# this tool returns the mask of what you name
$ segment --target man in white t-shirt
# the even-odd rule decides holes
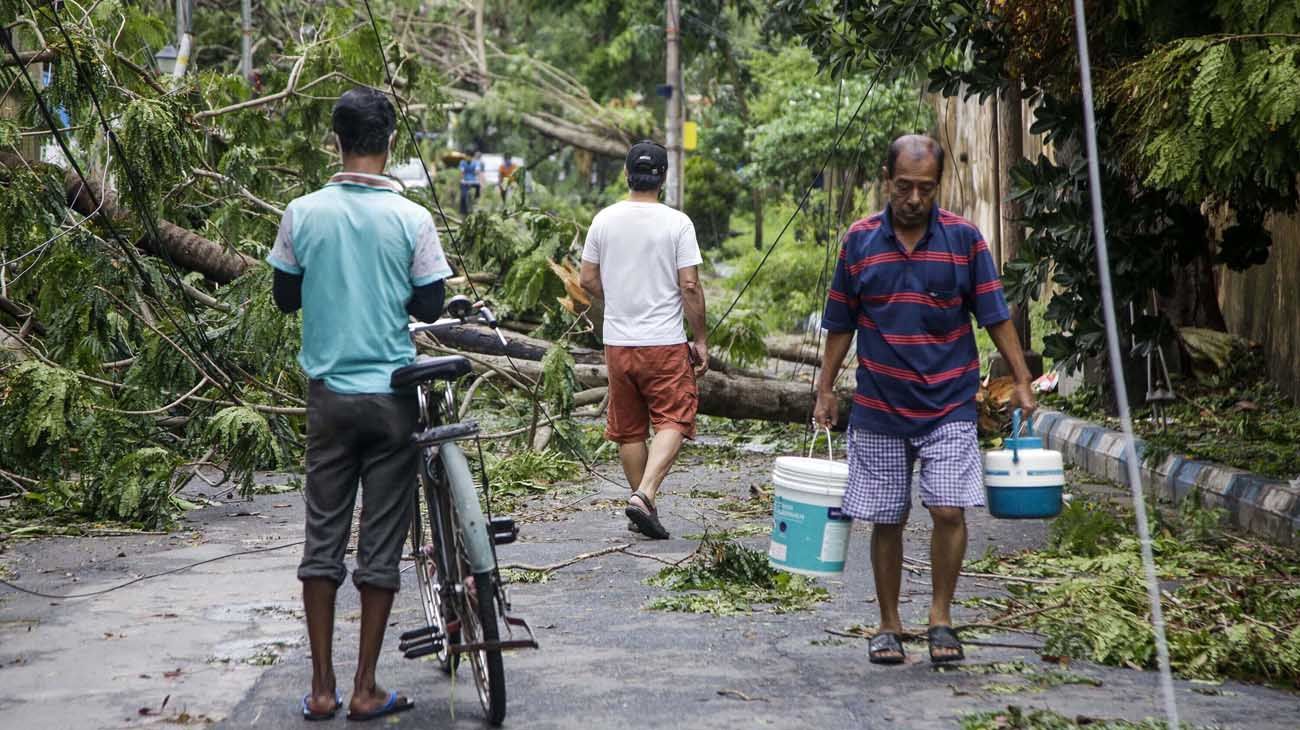
[[[695,380],[706,372],[708,359],[705,302],[697,268],[702,261],[691,220],[684,214],[657,201],[669,165],[665,148],[649,140],[632,145],[627,157],[628,199],[601,210],[592,221],[582,256],[581,284],[594,297],[604,300],[603,335],[609,384],[606,438],[619,444],[620,459],[632,493],[625,511],[631,522],[630,528],[656,540],[670,537],[658,518],[655,495],[676,458],[683,440],[694,437],[698,397]],[[688,344],[683,324],[684,313],[695,339]],[[656,436],[647,448],[651,424]]]

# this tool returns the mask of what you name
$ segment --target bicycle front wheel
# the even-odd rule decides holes
[[[472,669],[476,689],[489,723],[495,726],[502,723],[506,714],[506,692],[502,654],[501,650],[492,648],[500,639],[497,605],[498,590],[495,567],[487,525],[482,513],[467,461],[458,447],[448,443],[441,448],[442,463],[448,479],[449,492],[453,499],[456,572],[463,578],[456,595],[460,645],[471,647],[465,654]]]
[[[466,645],[495,643],[499,641],[499,630],[496,607],[496,585],[493,573],[487,572],[474,575],[466,586],[468,600],[461,625],[461,640]],[[494,726],[502,724],[506,714],[506,693],[502,652],[498,649],[483,648],[468,653],[469,664],[473,672],[476,689],[489,723]]]

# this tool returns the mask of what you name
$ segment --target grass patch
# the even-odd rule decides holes
[[[748,419],[731,419],[702,415],[697,417],[698,429],[703,433],[723,438],[734,447],[744,447],[750,450],[769,451],[776,453],[796,453],[806,447],[804,440],[808,429],[804,426]],[[824,437],[820,443],[824,454]]]
[[[1217,527],[1221,514],[1200,508],[1196,496],[1190,494],[1178,516],[1168,519],[1151,509],[1154,551],[1165,596],[1164,609],[1173,670],[1182,677],[1205,680],[1232,678],[1300,689],[1300,553],[1222,533]],[[1048,549],[1003,556],[989,555],[971,564],[972,571],[1045,579],[1041,584],[1008,584],[1008,597],[983,601],[997,608],[1005,625],[1035,630],[1046,638],[1044,655],[1085,659],[1112,666],[1154,668],[1156,659],[1138,543],[1132,532],[1132,515],[1119,506],[1076,501],[1054,521]]]
[[[508,583],[516,583],[539,584],[549,582],[550,573],[546,571],[514,568],[505,568],[500,571],[501,578]]]
[[[961,730],[1074,730],[1078,729],[1095,730],[1165,730],[1168,724],[1161,720],[1147,719],[1140,722],[1133,722],[1122,720],[1110,720],[1087,717],[1068,718],[1050,710],[1024,709],[1017,706],[1009,706],[1004,710],[964,715],[960,725]],[[1195,726],[1203,730],[1212,730],[1211,726]],[[1193,726],[1184,723],[1182,727],[1192,730]]]
[[[1300,476],[1300,407],[1268,380],[1257,353],[1251,353],[1218,374],[1203,381],[1178,380],[1174,387],[1180,398],[1163,409],[1169,424],[1165,427],[1154,421],[1151,407],[1143,406],[1134,409],[1134,429],[1146,441],[1145,460],[1158,463],[1173,452],[1246,470],[1274,478],[1288,480]],[[1084,388],[1067,398],[1055,395],[1043,396],[1043,404],[1071,415],[1119,429],[1118,421],[1105,416],[1101,391],[1097,388]]]
[[[1038,692],[1066,685],[1084,685],[1096,687],[1102,686],[1102,681],[1088,676],[1060,669],[1045,669],[1029,665],[1025,662],[1017,660],[1009,662],[999,662],[983,664],[966,664],[947,667],[939,666],[934,670],[942,673],[955,671],[966,674],[1007,676],[1017,680],[1008,682],[993,682],[981,686],[980,690],[993,694],[1015,694],[1025,692]]]
[[[812,579],[775,570],[768,562],[766,554],[733,541],[709,538],[702,542],[694,558],[682,566],[669,566],[647,580],[647,584],[671,590],[676,594],[655,599],[646,607],[653,610],[730,615],[750,613],[759,605],[766,605],[774,614],[805,610],[829,598],[829,591],[816,585]]]
[[[515,510],[524,499],[549,491],[553,484],[577,478],[582,472],[581,464],[555,451],[536,451],[529,449],[489,462],[488,475],[491,485],[494,512],[503,514]]]
[[[773,494],[773,488],[770,484],[762,486],[750,486],[748,499],[731,499],[716,506],[717,510],[738,519],[757,519],[770,517],[772,512]]]
[[[708,539],[729,540],[760,535],[769,535],[772,525],[765,523],[746,523],[718,531],[684,535],[684,539],[698,541]]]

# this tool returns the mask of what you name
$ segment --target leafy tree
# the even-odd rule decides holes
[[[694,223],[701,246],[705,248],[717,247],[728,237],[731,217],[739,192],[735,175],[708,158],[696,155],[687,159],[684,172],[685,176],[684,185],[686,193],[684,211]]]
[[[1300,122],[1294,90],[1300,81],[1300,11],[1291,0],[1099,0],[1087,4],[1097,86],[1103,193],[1116,243],[1111,247],[1119,311],[1147,309],[1153,289],[1159,295],[1162,314],[1154,320],[1139,317],[1132,331],[1146,348],[1158,341],[1167,324],[1225,327],[1215,297],[1214,264],[1243,268],[1265,260],[1271,240],[1262,223],[1269,212],[1296,209],[1296,172],[1300,167]],[[1049,279],[1058,285],[1048,312],[1063,333],[1049,342],[1046,354],[1059,359],[1086,357],[1101,352],[1095,257],[1082,178],[1081,109],[1071,11],[1068,4],[1012,0],[869,1],[852,3],[845,24],[828,2],[782,0],[774,12],[791,14],[790,31],[805,40],[823,65],[845,75],[899,60],[929,77],[932,91],[986,98],[1013,85],[1038,104],[1033,133],[1042,133],[1057,147],[1056,161],[1023,162],[1016,171],[1014,196],[1026,203],[1029,235],[1019,261],[1007,265],[1009,288],[1020,300],[1035,296]],[[1231,210],[1233,223],[1217,239],[1204,210]]]

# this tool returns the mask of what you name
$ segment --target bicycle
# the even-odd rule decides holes
[[[421,421],[412,439],[421,450],[419,484],[414,492],[410,534],[420,599],[424,610],[425,626],[402,633],[399,648],[410,660],[434,654],[444,674],[455,674],[463,656],[468,658],[480,702],[491,726],[501,725],[507,712],[502,650],[539,647],[531,629],[523,619],[513,616],[496,560],[495,546],[515,541],[519,528],[507,517],[484,519],[470,465],[458,442],[476,438],[480,427],[472,420],[459,422],[455,383],[472,370],[470,362],[462,356],[424,357],[394,372],[390,381],[395,391],[415,387]],[[472,304],[468,297],[459,296],[449,299],[444,310],[450,316],[431,323],[411,323],[411,335],[440,327],[466,323],[473,316],[494,329],[504,346],[505,342],[488,307]],[[501,639],[498,618],[505,625],[508,639]],[[484,489],[491,499],[485,470],[481,471]],[[521,630],[527,638],[513,638],[515,629]]]

